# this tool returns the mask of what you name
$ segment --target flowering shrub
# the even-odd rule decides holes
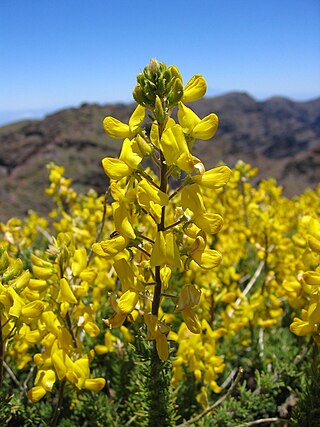
[[[208,171],[192,150],[196,139],[212,139],[218,127],[218,117],[213,113],[201,119],[185,104],[199,99],[206,93],[206,81],[197,73],[185,86],[178,68],[152,60],[139,76],[133,94],[137,106],[126,124],[113,117],[105,117],[103,128],[112,137],[122,141],[118,158],[104,157],[101,164],[110,181],[104,197],[91,190],[86,195],[77,195],[63,168],[52,163],[48,164],[50,185],[46,191],[56,205],[46,219],[31,211],[25,219],[13,218],[0,225],[0,383],[4,391],[4,426],[16,422],[25,423],[34,416],[30,408],[53,401],[45,411],[52,426],[64,424],[62,413],[77,413],[77,408],[96,406],[89,425],[121,425],[172,426],[189,419],[185,425],[207,422],[211,425],[233,425],[263,417],[278,423],[290,417],[288,399],[304,388],[297,381],[297,371],[292,371],[308,353],[309,348],[314,347],[313,370],[317,365],[320,313],[320,187],[291,200],[285,198],[274,180],[265,180],[254,188],[249,181],[259,172],[240,160],[232,171],[222,163]],[[253,381],[261,395],[261,406],[244,382],[239,390],[241,399],[231,398],[221,405],[215,396],[229,386],[241,365],[248,383]],[[17,388],[15,395],[20,412],[7,396],[13,385]],[[284,393],[274,380],[282,376],[289,382]],[[101,392],[86,405],[86,392]],[[229,396],[240,379],[240,375],[222,400]],[[279,344],[288,346],[287,353],[278,351]],[[228,421],[230,411],[238,414]],[[303,337],[311,337],[307,347]]]

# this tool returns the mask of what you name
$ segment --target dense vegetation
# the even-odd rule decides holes
[[[138,105],[127,124],[108,116],[103,127],[110,136],[124,140],[119,158],[104,157],[101,164],[111,183],[103,196],[93,191],[77,195],[63,167],[50,163],[48,195],[56,206],[45,219],[32,212],[23,219],[13,218],[0,225],[0,425],[23,426],[232,426],[277,425],[316,426],[319,418],[320,376],[319,350],[320,296],[320,187],[293,199],[285,198],[275,180],[262,181],[256,188],[249,183],[259,171],[240,161],[233,171],[221,164],[206,171],[201,161],[191,153],[195,139],[211,139],[219,125],[214,113],[201,119],[185,104],[204,96],[206,85],[202,75],[196,75],[184,86],[178,69],[152,60],[138,77],[134,95]],[[155,163],[158,174],[143,165],[146,159]],[[174,109],[179,110],[177,123],[170,116]]]

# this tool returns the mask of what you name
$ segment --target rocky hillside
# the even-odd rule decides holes
[[[101,166],[101,159],[106,156],[115,156],[119,153],[120,142],[110,138],[103,132],[102,121],[106,115],[111,115],[126,122],[135,105],[108,105],[84,104],[79,108],[71,108],[49,115],[42,120],[18,122],[0,128],[0,222],[12,216],[25,214],[29,208],[45,214],[49,210],[48,200],[44,193],[47,182],[47,171],[45,165],[51,160],[66,167],[66,176],[71,177],[77,190],[84,191],[92,187],[102,192],[106,184],[106,179]],[[301,193],[306,187],[313,187],[320,181],[320,98],[307,102],[294,102],[285,98],[275,97],[263,102],[258,102],[245,93],[230,93],[223,96],[204,99],[191,105],[201,117],[214,111],[219,117],[220,123],[218,132],[213,140],[196,142],[194,153],[203,160],[208,169],[221,160],[232,167],[239,158],[260,169],[259,179],[274,176],[283,187],[286,195],[291,196]]]

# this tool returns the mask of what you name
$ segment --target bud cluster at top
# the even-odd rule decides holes
[[[164,114],[181,100],[183,96],[183,87],[181,75],[176,66],[167,67],[165,63],[158,63],[157,59],[152,59],[149,65],[145,67],[142,73],[138,74],[137,79],[137,84],[133,92],[133,96],[137,103],[154,111],[157,110],[157,118],[161,119]]]

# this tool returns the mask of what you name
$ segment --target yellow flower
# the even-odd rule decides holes
[[[213,138],[217,130],[218,126],[218,117],[213,113],[210,114],[202,119],[199,118],[191,109],[186,107],[181,101],[178,106],[178,116],[179,122],[183,130],[183,132],[195,138],[206,140]]]
[[[40,400],[41,398],[45,396],[46,392],[46,390],[41,386],[33,386],[27,393],[27,398],[33,402],[36,402]]]
[[[144,319],[148,329],[148,339],[156,341],[156,347],[158,355],[161,360],[167,360],[169,355],[169,348],[166,336],[169,333],[170,329],[167,325],[159,321],[155,315],[148,313],[144,314]]]
[[[150,212],[158,207],[152,204],[158,205],[161,212],[161,207],[168,205],[169,201],[168,195],[148,182],[146,179],[142,179],[138,184],[136,188],[137,194],[137,198],[139,205],[149,212]]]
[[[92,249],[97,255],[102,256],[107,258],[111,258],[115,257],[118,253],[122,252],[126,247],[128,243],[128,240],[124,237],[120,235],[109,240],[101,241],[100,243],[96,243],[92,245]]]
[[[182,101],[185,102],[190,102],[198,100],[204,96],[206,92],[207,88],[206,82],[203,76],[199,74],[195,74],[189,81],[185,86],[183,89],[183,96]]]
[[[108,115],[103,121],[103,125],[104,129],[111,137],[120,139],[125,138],[130,138],[135,136],[139,132],[141,123],[143,122],[145,115],[145,108],[139,105],[138,105],[131,116],[129,120],[129,124],[128,125]]]
[[[86,379],[84,383],[84,388],[85,388],[91,391],[97,392],[103,389],[105,385],[106,381],[104,378],[95,378],[93,379]]]
[[[227,184],[229,180],[231,175],[231,171],[229,167],[222,165],[224,166],[219,166],[209,170],[200,175],[196,175],[192,177],[194,182],[199,184],[201,186],[212,189],[217,189]]]
[[[150,262],[150,266],[162,266],[167,265],[173,267],[179,267],[181,262],[180,257],[179,250],[177,246],[175,237],[173,233],[169,231],[165,232],[159,231],[161,232],[157,232],[156,238],[151,255]]]
[[[23,306],[21,310],[21,315],[24,317],[28,317],[32,318],[39,317],[43,311],[44,309],[44,304],[42,301],[38,300],[34,301],[33,301]]]
[[[114,313],[111,318],[107,319],[103,319],[104,323],[108,325],[110,329],[120,327],[124,322],[126,320],[127,314],[121,311],[117,303],[116,296],[115,294],[111,294],[110,298],[110,302],[112,307],[114,311]]]
[[[134,309],[138,301],[139,297],[139,295],[137,291],[131,290],[130,289],[128,290],[122,294],[118,302],[118,306],[121,312],[126,315],[131,313]]]
[[[206,237],[201,230],[198,234],[196,239],[190,251],[190,256],[201,268],[206,269],[211,269],[216,267],[222,262],[222,257],[220,253],[216,250],[208,249],[206,246]]]
[[[57,302],[68,302],[72,304],[77,304],[77,302],[78,302],[73,293],[69,285],[68,281],[64,278],[60,279],[60,288],[57,299]]]
[[[178,303],[175,309],[175,312],[182,312],[183,319],[186,324],[188,328],[192,333],[199,334],[201,331],[201,325],[196,314],[192,311],[192,307],[193,307],[199,304],[201,294],[200,290],[194,285],[185,285],[182,289],[179,295]]]
[[[175,122],[171,119],[168,123],[159,143],[161,149],[164,155],[167,165],[169,166],[175,163],[183,170],[189,173],[192,173],[194,166],[194,164],[198,162],[198,159],[194,159],[190,152],[182,129],[180,125],[173,123]]]
[[[199,213],[198,215],[194,216],[193,221],[199,228],[209,234],[214,234],[218,233],[221,229],[223,225],[223,219],[220,214],[204,213]]]
[[[203,198],[201,194],[200,186],[197,184],[191,184],[190,186],[184,187],[181,193],[181,205],[184,211],[188,209],[190,209],[195,215],[199,213],[205,212],[205,208]]]
[[[82,271],[86,269],[87,265],[87,255],[86,250],[85,248],[81,248],[75,250],[74,254],[71,269],[72,267],[72,272],[74,276],[79,276]]]
[[[136,236],[132,225],[129,219],[128,214],[128,210],[124,203],[123,203],[116,202],[112,203],[113,214],[115,229],[117,231],[124,237],[128,239],[135,239]]]
[[[308,321],[302,320],[299,318],[295,317],[294,320],[294,321],[290,326],[290,331],[296,335],[300,336],[304,336],[312,333],[314,329],[314,326],[309,323]]]
[[[121,288],[124,293],[128,290],[132,290],[137,292],[142,291],[144,291],[144,286],[138,282],[133,270],[129,263],[123,258],[119,259],[120,260],[115,261],[114,266],[116,272],[120,280],[121,284]]]
[[[102,160],[102,164],[104,171],[109,178],[119,180],[125,177],[130,175],[138,166],[142,160],[142,156],[135,150],[135,146],[134,142],[126,138],[123,143],[121,152],[119,158],[113,158],[107,157]]]

